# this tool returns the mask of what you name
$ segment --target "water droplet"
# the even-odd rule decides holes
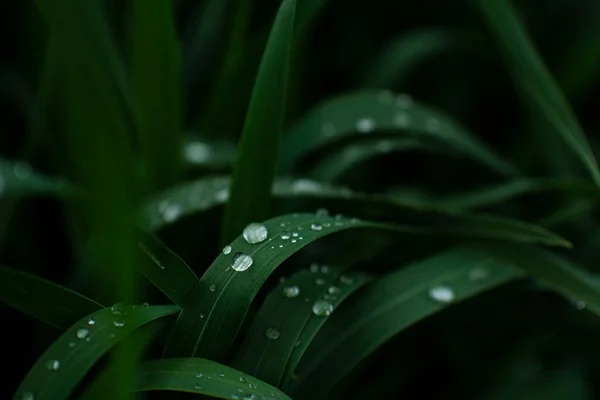
[[[436,132],[438,131],[440,127],[440,123],[437,119],[433,118],[427,120],[425,127],[429,132]]]
[[[78,330],[77,330],[76,334],[77,338],[81,339],[85,339],[89,334],[90,333],[88,329],[82,328]]]
[[[329,272],[329,267],[326,265],[322,265],[320,269],[321,273],[324,274],[328,274]]]
[[[232,247],[229,245],[228,245],[224,247],[222,251],[223,254],[226,255],[230,254],[232,250]]]
[[[60,362],[57,360],[49,360],[48,362],[47,360],[46,366],[49,370],[54,371],[58,370],[60,367]]]
[[[256,398],[255,394],[247,394],[249,395],[245,395],[242,399],[243,400],[255,400]],[[256,388],[256,387],[257,386],[253,387]]]
[[[216,286],[215,284],[211,284],[209,288],[210,291],[213,292],[216,290]]]
[[[281,244],[277,247],[282,248],[285,246],[282,244]]]
[[[368,133],[374,130],[375,126],[375,122],[373,119],[369,118],[363,118],[358,121],[356,125],[356,129],[360,132],[364,133]]]
[[[123,313],[122,308],[122,307],[118,302],[111,307],[111,313],[114,315],[120,315]]]
[[[325,222],[321,225],[325,228],[327,228],[331,227],[331,223],[327,222]]]
[[[330,286],[328,289],[328,293],[333,296],[338,295],[340,293],[340,289],[338,287],[334,286]]]
[[[199,384],[196,384],[194,387],[195,390],[202,390],[203,388],[203,386]]]
[[[320,231],[322,230],[322,226],[318,224],[313,224],[315,223],[311,224],[311,230],[316,231]]]
[[[88,320],[88,325],[95,325],[96,321],[94,319],[90,318]]]
[[[13,171],[16,177],[19,179],[23,180],[29,178],[31,175],[32,170],[30,165],[24,162],[17,162],[14,167]]]
[[[297,238],[299,239],[297,240],[303,240],[303,237],[301,236]]]
[[[202,378],[203,376],[204,375],[200,372],[196,374],[196,378]]]
[[[351,218],[350,221],[350,223],[355,224],[359,223],[360,221],[360,219],[358,218]]]
[[[215,199],[220,202],[224,202],[228,200],[229,196],[229,190],[228,188],[224,188],[215,193]]]
[[[180,215],[182,212],[182,207],[178,204],[174,204],[170,205],[165,209],[163,213],[163,217],[166,222],[172,222],[176,220]]]
[[[122,320],[114,320],[113,323],[114,326],[120,328],[120,327],[124,327],[125,326],[125,322]]]
[[[335,135],[336,131],[335,126],[331,123],[329,122],[322,125],[321,130],[322,134],[326,137],[332,137]]]
[[[319,272],[319,265],[315,263],[314,263],[310,265],[309,269],[312,273],[316,273]]]
[[[300,288],[297,286],[288,286],[283,289],[284,296],[289,298],[293,298],[297,297],[300,293]]]
[[[354,283],[354,279],[350,277],[343,275],[340,278],[340,282],[346,285],[350,285]]]
[[[489,277],[489,273],[488,269],[484,268],[474,268],[469,271],[468,275],[468,279],[472,281],[478,281],[486,279]]]
[[[204,318],[204,314],[202,313],[199,314],[200,319],[203,319]]]
[[[88,336],[85,340],[86,342],[90,342],[91,341],[91,337]]]
[[[378,99],[381,103],[386,105],[391,104],[394,100],[394,96],[392,92],[388,90],[383,90],[378,93]]]
[[[282,232],[281,234],[281,238],[282,240],[286,240],[290,239],[290,235],[289,232]]]
[[[26,392],[21,395],[21,400],[35,400],[35,398],[34,394],[30,392]]]
[[[293,239],[292,238],[291,243],[297,243],[297,239]]]
[[[401,94],[396,97],[395,105],[401,108],[408,108],[413,104],[413,100],[411,96],[407,94]]]
[[[248,383],[248,381],[247,377],[246,377],[242,375],[240,375],[239,380],[240,382],[244,383]]]
[[[236,271],[240,272],[245,271],[252,266],[253,260],[251,256],[241,252],[237,252],[232,258],[231,263],[231,267]]]
[[[330,302],[323,300],[318,300],[313,304],[312,311],[316,316],[323,317],[331,315],[333,311],[333,306]]]
[[[584,310],[586,307],[587,306],[585,301],[577,300],[579,301],[575,301],[574,306],[575,304],[576,309],[582,311],[580,310]]]
[[[431,298],[437,302],[442,303],[448,303],[452,302],[455,298],[455,294],[453,290],[449,287],[445,286],[439,286],[430,289],[428,293]]]
[[[70,348],[74,348],[76,345],[76,343],[74,342],[69,342],[69,344],[68,344]]]
[[[250,244],[256,244],[262,242],[267,239],[268,233],[267,228],[263,224],[257,223],[249,223],[243,231],[243,236],[246,241]]]
[[[206,162],[210,159],[212,154],[212,150],[210,146],[202,142],[197,141],[189,143],[185,147],[185,158],[190,162],[196,164],[201,164]]]
[[[327,217],[329,216],[329,212],[327,209],[323,208],[319,208],[316,212],[316,216],[320,218]]]
[[[409,114],[404,112],[401,112],[397,113],[394,119],[394,122],[396,126],[403,128],[405,128],[409,126],[411,121],[411,118]]]
[[[279,331],[273,328],[268,328],[265,332],[265,336],[270,340],[276,340],[280,338],[280,336],[281,336]]]
[[[303,228],[302,226],[298,226],[297,228],[299,231],[304,229]]]
[[[319,285],[323,285],[325,284],[325,280],[322,278],[317,278],[316,280],[316,284]]]
[[[224,378],[225,377],[225,373],[221,372],[218,374],[219,377]]]
[[[250,389],[255,389],[258,387],[255,384],[250,382],[248,385]],[[253,398],[255,397],[250,397]],[[251,396],[253,396],[252,394]]]

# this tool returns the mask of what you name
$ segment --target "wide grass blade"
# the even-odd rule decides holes
[[[136,386],[136,391],[143,391],[160,390],[186,392],[200,394],[223,399],[274,399],[291,400],[287,395],[275,387],[227,366],[209,360],[198,358],[174,358],[146,362],[142,365],[139,379]]]
[[[572,110],[566,99],[531,42],[514,9],[508,0],[478,0],[477,2],[491,28],[505,48],[515,69],[520,81],[529,92],[533,100],[545,116],[575,153],[588,170],[596,184],[600,185],[600,170],[589,143]]]
[[[400,133],[429,139],[441,143],[469,156],[480,163],[499,173],[509,175],[518,174],[514,167],[497,155],[475,136],[470,133],[445,113],[419,103],[406,94],[396,95],[387,91],[361,91],[337,97],[327,101],[318,106],[300,121],[285,137],[282,143],[278,169],[283,173],[289,173],[302,158],[322,147],[344,139],[372,134],[373,132]]]
[[[261,220],[268,217],[272,182],[273,184],[279,139],[283,127],[286,103],[288,74],[294,25],[295,0],[283,0],[274,23],[259,69],[245,121],[234,169],[230,200],[227,204],[222,229],[222,242],[231,241],[246,224],[256,219]]]
[[[160,290],[176,304],[183,308],[189,296],[199,281],[198,277],[194,273],[186,263],[176,254],[157,238],[149,234],[143,234],[143,240],[139,241],[138,245],[146,256],[145,261],[140,264],[140,270],[149,281]]]
[[[524,276],[524,272],[494,261],[492,257],[481,251],[467,248],[458,248],[421,261],[383,277],[351,296],[330,318],[308,349],[295,372],[299,380],[291,386],[295,399],[321,398],[364,359],[390,338],[421,320],[454,304]]]
[[[72,193],[72,189],[65,179],[60,179],[50,178],[40,174],[33,170],[30,165],[25,162],[12,162],[4,159],[0,159],[0,198],[7,196],[32,195],[55,195],[62,196]]]
[[[139,124],[139,134],[141,149],[144,156],[149,189],[162,189],[172,183],[178,176],[181,163],[180,151],[183,144],[181,126],[181,74],[181,57],[171,1],[161,0],[134,0],[133,5],[132,34],[132,84]]]
[[[341,275],[347,267],[331,267],[312,264],[310,270],[301,270],[279,285],[267,298],[257,314],[233,362],[232,366],[278,387],[289,379],[303,353],[319,330],[328,319],[328,315],[315,315],[313,308],[319,301],[335,310],[346,297],[369,280],[368,275],[356,274]]]
[[[155,320],[176,313],[180,308],[176,306],[157,306],[141,307],[115,305],[110,308],[106,308],[89,315],[75,324],[56,340],[37,361],[25,378],[18,389],[16,398],[23,398],[27,395],[37,400],[57,400],[66,399],[91,367],[109,350],[128,334],[143,325]]]
[[[69,289],[34,275],[14,269],[0,267],[0,301],[28,315],[60,329],[66,329],[85,316],[103,308],[102,305]]]

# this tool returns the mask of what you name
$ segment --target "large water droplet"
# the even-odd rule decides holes
[[[265,336],[270,340],[275,340],[279,339],[281,335],[279,331],[273,328],[268,328],[265,332]]]
[[[26,392],[21,395],[21,400],[35,400],[35,398],[34,394],[30,392]]]
[[[231,265],[233,269],[239,272],[245,271],[252,266],[253,262],[253,260],[251,256],[241,252],[238,252],[233,256],[231,261]]]
[[[333,306],[330,302],[323,300],[318,300],[313,304],[312,311],[314,315],[318,316],[323,317],[331,315],[333,311]]]
[[[246,241],[250,244],[257,244],[267,239],[268,233],[267,228],[263,224],[257,223],[249,223],[243,231],[243,236]]]
[[[49,370],[54,371],[58,370],[60,368],[60,364],[59,360],[49,360],[48,362],[47,360],[46,366]]]
[[[453,290],[449,287],[445,286],[436,286],[438,287],[431,288],[428,293],[431,298],[437,302],[446,304],[452,302],[455,298],[455,294]]]
[[[114,320],[113,323],[114,326],[120,328],[120,327],[124,327],[125,326],[125,322],[122,320]]]
[[[369,118],[363,118],[358,121],[356,125],[356,129],[360,132],[364,133],[368,133],[372,131],[375,127],[375,122],[373,119]]]
[[[227,255],[231,253],[232,249],[233,248],[229,245],[228,245],[224,247],[222,251],[224,255]]]
[[[318,224],[313,224],[315,223],[311,224],[311,230],[316,231],[320,231],[322,230],[322,226]]]
[[[297,286],[288,286],[283,289],[283,292],[285,296],[285,297],[292,298],[297,297],[300,293],[300,288]]]
[[[90,333],[88,329],[82,328],[76,332],[76,334],[77,338],[81,339],[85,339],[89,334]]]
[[[296,232],[293,232],[292,235],[292,237],[297,237],[300,235]]]

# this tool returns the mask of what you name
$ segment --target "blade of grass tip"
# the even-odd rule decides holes
[[[34,398],[38,400],[57,400],[66,399],[92,366],[109,350],[130,333],[142,326],[152,321],[176,313],[180,308],[176,306],[153,306],[145,307],[116,305],[110,308],[106,308],[89,315],[75,324],[55,341],[38,360],[29,372],[19,387],[15,398]]]
[[[69,289],[34,275],[14,269],[0,267],[0,302],[60,329],[66,329],[85,316],[104,307],[100,304]]]
[[[138,113],[140,144],[146,161],[147,175],[150,190],[163,189],[175,181],[180,171],[181,163],[180,153],[183,143],[181,127],[181,57],[171,2],[163,0],[135,0],[133,4],[132,63],[132,80],[136,109]]]
[[[0,198],[8,196],[39,195],[50,195],[65,196],[72,193],[72,189],[65,179],[51,178],[38,173],[27,163],[22,161],[14,162],[0,158]]]
[[[518,18],[512,5],[506,0],[478,0],[477,4],[481,9],[483,14],[494,33],[507,50],[521,83],[528,89],[532,98],[545,116],[575,153],[588,170],[594,182],[600,186],[600,171],[590,145],[573,112],[560,89],[540,57]]]
[[[374,282],[350,297],[329,319],[308,349],[295,372],[299,380],[293,381],[290,387],[295,398],[318,398],[325,395],[363,360],[389,339],[423,319],[445,309],[449,306],[524,276],[522,271],[494,261],[492,257],[479,250],[464,248],[458,248],[415,263],[390,274]]]
[[[279,8],[259,69],[245,121],[234,169],[230,200],[226,206],[222,229],[222,242],[227,242],[233,239],[246,224],[256,219],[261,220],[268,217],[272,183],[273,183],[279,138],[283,127],[287,92],[287,80],[294,23],[296,0],[284,0]]]
[[[144,276],[176,304],[183,308],[189,296],[199,281],[198,277],[194,273],[182,259],[157,238],[149,234],[141,234],[143,238],[138,244],[140,248],[146,256],[140,265],[140,269]]]
[[[255,317],[233,362],[232,366],[273,385],[280,387],[282,382],[288,379],[298,360],[329,315],[354,289],[366,283],[369,278],[365,275],[351,275],[339,277],[348,267],[331,267],[314,264],[309,269],[300,270],[271,292]],[[348,283],[353,283],[352,288],[348,288]]]
[[[419,103],[406,94],[396,95],[389,91],[360,91],[342,95],[329,100],[319,105],[298,122],[284,138],[280,147],[279,172],[283,174],[289,174],[295,165],[304,157],[318,149],[344,139],[368,136],[382,130],[387,133],[406,134],[419,138],[423,137],[446,145],[468,156],[492,170],[505,175],[518,175],[518,171],[509,163],[496,154],[485,144],[446,114],[441,111]]]

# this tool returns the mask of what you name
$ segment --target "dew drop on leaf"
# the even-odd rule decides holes
[[[224,378],[225,376],[226,375],[222,372],[221,371],[218,375],[219,377]]]
[[[315,263],[311,264],[309,268],[312,273],[316,273],[319,272],[319,265]]]
[[[227,255],[231,253],[232,249],[233,248],[229,245],[228,245],[224,247],[222,251],[224,255]]]
[[[82,328],[78,330],[77,330],[76,334],[77,338],[81,339],[85,339],[89,334],[90,333],[88,329]]]
[[[120,315],[123,313],[122,308],[122,307],[118,302],[111,307],[111,313],[114,315]]]
[[[431,288],[428,293],[429,295],[434,301],[445,304],[452,302],[455,298],[455,294],[453,290],[449,287],[445,286],[436,286],[438,287]]]
[[[68,344],[70,348],[74,348],[76,345],[76,343],[74,342],[69,342],[69,344]]]
[[[49,370],[54,371],[58,370],[60,367],[60,362],[57,360],[49,360],[48,362],[47,360],[46,366]]]
[[[296,232],[293,232],[292,235],[292,237],[297,237],[300,235]]]
[[[253,260],[251,256],[241,252],[237,252],[232,258],[231,263],[231,267],[236,271],[240,272],[245,271],[252,266]]]
[[[203,386],[198,384],[197,383],[194,387],[195,390],[202,390],[203,388]]]
[[[334,296],[339,294],[340,293],[340,289],[338,287],[334,286],[330,286],[328,289],[328,294]]]
[[[173,205],[170,205],[165,209],[163,213],[163,217],[166,222],[172,222],[176,220],[180,215],[182,211],[182,209],[180,205],[176,204],[171,204]]]
[[[256,244],[262,242],[267,239],[268,233],[267,228],[263,224],[257,223],[249,223],[243,231],[243,236],[246,241],[250,244]]]
[[[333,306],[330,302],[323,300],[318,300],[313,304],[312,311],[314,315],[321,317],[330,316],[333,311]]]
[[[212,148],[203,142],[196,141],[188,144],[185,148],[185,157],[188,161],[192,163],[199,164],[207,162],[210,158],[212,154]]]
[[[122,320],[114,320],[113,323],[114,326],[120,328],[120,327],[124,327],[125,326],[125,322]]]
[[[373,119],[369,118],[363,118],[358,121],[356,125],[356,129],[360,132],[364,133],[368,133],[372,131],[375,127],[375,122]]]
[[[290,239],[290,235],[289,232],[282,232],[281,234],[281,238],[282,240],[286,240]]]
[[[320,231],[322,230],[322,226],[319,224],[313,224],[315,223],[311,224],[311,230],[316,231]]]
[[[288,286],[283,289],[284,296],[288,298],[293,298],[297,297],[300,293],[300,288],[297,286]]]
[[[265,332],[265,336],[270,340],[276,340],[280,338],[280,336],[281,336],[279,331],[273,328],[268,328]]]
[[[209,289],[212,293],[213,292],[216,290],[216,286],[217,285],[214,284],[210,285]]]
[[[95,323],[96,323],[94,319],[90,318],[89,317],[88,324],[89,325],[95,325]]]
[[[200,372],[196,374],[196,378],[202,378],[203,376],[204,375]]]

